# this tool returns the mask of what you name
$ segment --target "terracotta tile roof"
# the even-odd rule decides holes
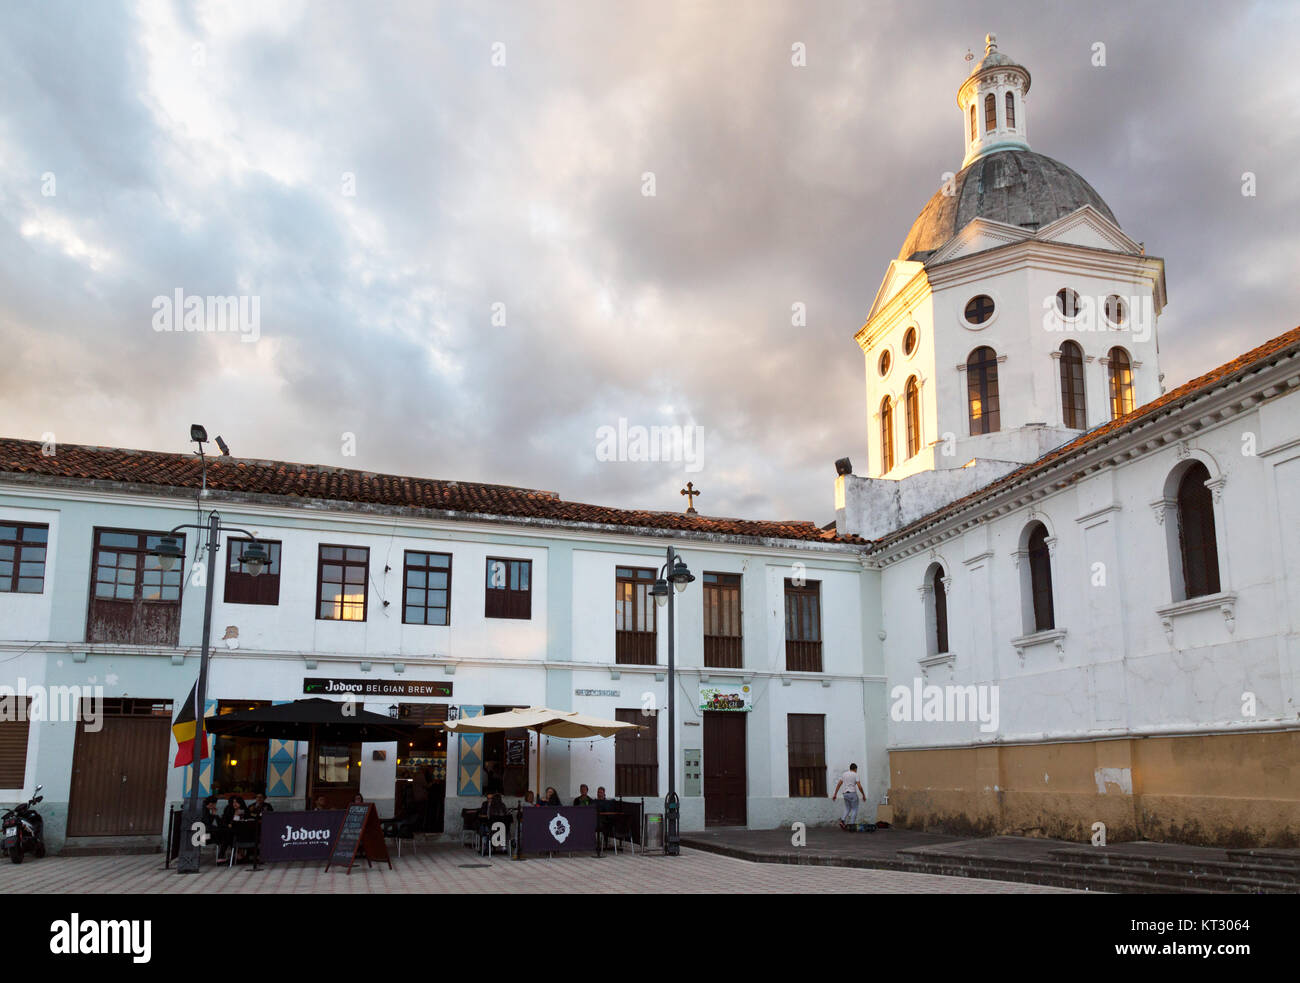
[[[1244,376],[1272,361],[1278,356],[1300,350],[1300,327],[1297,327],[1178,387],[1120,417],[1083,434],[997,480],[915,521],[876,542],[887,544],[950,513],[956,512],[973,502],[1026,479],[1036,472],[1046,470],[1062,458],[1100,443],[1125,431],[1133,429],[1155,417],[1172,410],[1177,404],[1208,391],[1238,376]]]
[[[564,501],[554,492],[499,485],[438,480],[374,473],[324,466],[217,456],[208,458],[207,485],[215,491],[443,511],[515,519],[548,520],[563,524],[592,524],[716,535],[862,545],[867,542],[858,536],[842,537],[809,521],[758,521],[640,510],[628,510]],[[55,456],[43,456],[40,441],[0,438],[0,476],[6,473],[80,481],[120,483],[164,489],[199,489],[202,468],[196,455],[59,443]]]

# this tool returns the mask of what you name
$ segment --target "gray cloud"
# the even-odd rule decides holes
[[[258,4],[197,8],[159,2],[139,6],[29,5],[10,9],[0,46],[0,345],[0,400],[7,434],[181,450],[192,419],[225,436],[237,454],[551,488],[570,498],[620,506],[676,509],[687,478],[706,490],[699,506],[710,514],[829,520],[834,458],[866,458],[862,357],[851,339],[915,214],[963,153],[955,92],[987,30],[1031,69],[1030,144],[1078,170],[1103,194],[1128,232],[1167,260],[1171,303],[1161,324],[1163,370],[1173,386],[1296,324],[1298,89],[1288,56],[1300,33],[1289,6],[992,4],[691,4],[442,5]],[[152,332],[150,302],[180,287],[190,294],[256,293],[261,299],[263,341]],[[596,430],[624,418],[644,425],[697,424],[706,428],[705,468],[596,461]],[[1258,175],[1258,197],[1240,196],[1242,172]],[[357,434],[357,457],[340,457],[342,433]],[[792,43],[807,45],[807,68],[790,66]],[[1107,44],[1107,67],[1091,66],[1093,42]],[[808,306],[807,326],[790,324],[794,302]],[[41,196],[43,173],[57,175],[57,196]],[[641,195],[643,173],[655,173],[657,196]],[[506,66],[492,66],[493,43],[504,43]]]

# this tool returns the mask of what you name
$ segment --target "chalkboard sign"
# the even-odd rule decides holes
[[[507,739],[506,746],[506,766],[522,766],[525,762],[525,749],[526,745],[524,739]]]
[[[349,806],[334,841],[326,868],[327,872],[332,864],[346,862],[348,875],[360,848],[369,866],[373,860],[383,860],[392,868],[391,860],[388,855],[382,830],[373,802]]]

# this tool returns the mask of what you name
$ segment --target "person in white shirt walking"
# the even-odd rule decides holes
[[[840,827],[856,824],[859,804],[864,794],[858,775],[856,763],[851,763],[848,770],[841,775],[832,796],[833,802],[838,795],[842,786],[844,797],[844,815],[840,821]]]

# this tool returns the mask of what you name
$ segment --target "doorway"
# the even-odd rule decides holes
[[[482,757],[484,763],[483,778],[483,793],[496,792],[505,796],[522,797],[530,786],[529,759],[530,732],[524,727],[507,731],[483,734]],[[508,712],[517,707],[507,706],[487,706],[484,710],[485,715]]]
[[[420,722],[420,728],[398,745],[394,798],[396,818],[411,821],[418,832],[443,832],[447,771],[447,735],[442,725],[447,720],[447,704],[399,704],[398,719]]]
[[[745,826],[747,822],[746,797],[746,713],[731,711],[706,711],[703,715],[703,789],[705,800],[705,826]]]
[[[69,800],[67,836],[119,836],[155,834],[164,826],[172,709],[171,700],[107,699],[103,701],[101,727],[96,733],[85,731],[85,713],[77,723]]]

